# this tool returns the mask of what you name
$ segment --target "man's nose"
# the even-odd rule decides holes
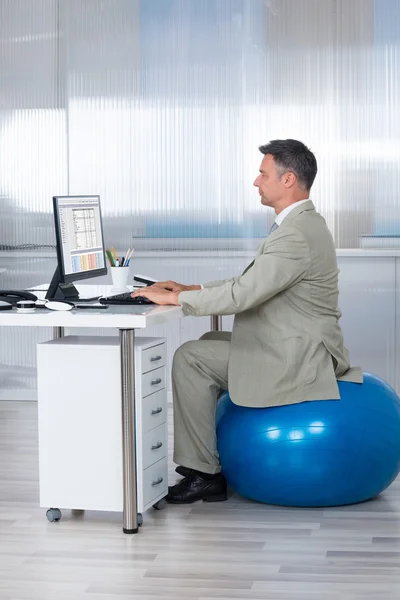
[[[254,180],[253,185],[256,187],[260,186],[259,185],[259,180],[260,176],[259,176]]]

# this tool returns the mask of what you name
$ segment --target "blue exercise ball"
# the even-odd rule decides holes
[[[303,507],[315,507],[336,506],[357,503],[375,497],[389,486],[400,472],[400,400],[395,391],[383,380],[365,372],[363,384],[339,382],[341,400],[315,401],[270,408],[247,408],[232,403],[227,392],[222,394],[218,402],[216,415],[218,448],[222,471],[229,485],[239,494],[249,499],[275,505]]]

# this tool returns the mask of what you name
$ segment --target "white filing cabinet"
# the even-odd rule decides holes
[[[37,353],[38,371],[39,465],[40,489],[40,506],[45,507],[110,511],[123,511],[121,380],[119,337],[66,336],[62,338],[39,344]],[[142,513],[166,496],[168,471],[167,464],[168,437],[167,432],[166,347],[165,338],[143,338],[135,339],[136,450],[137,454],[137,498],[138,512]]]

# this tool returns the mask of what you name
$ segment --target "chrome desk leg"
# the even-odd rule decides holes
[[[222,331],[222,316],[220,315],[212,315],[210,318],[210,330],[213,331]]]
[[[138,532],[137,508],[137,484],[136,459],[135,403],[134,358],[134,346],[135,334],[134,330],[123,330],[119,332],[120,336],[121,377],[122,405],[123,477],[123,532],[127,534],[133,534]]]
[[[64,327],[53,327],[53,339],[58,339],[64,337],[65,333],[64,331]]]

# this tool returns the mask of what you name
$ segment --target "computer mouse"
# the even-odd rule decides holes
[[[54,300],[46,302],[45,308],[52,310],[61,311],[67,311],[72,310],[73,307],[74,309],[74,304],[70,302],[66,301],[57,301]]]

